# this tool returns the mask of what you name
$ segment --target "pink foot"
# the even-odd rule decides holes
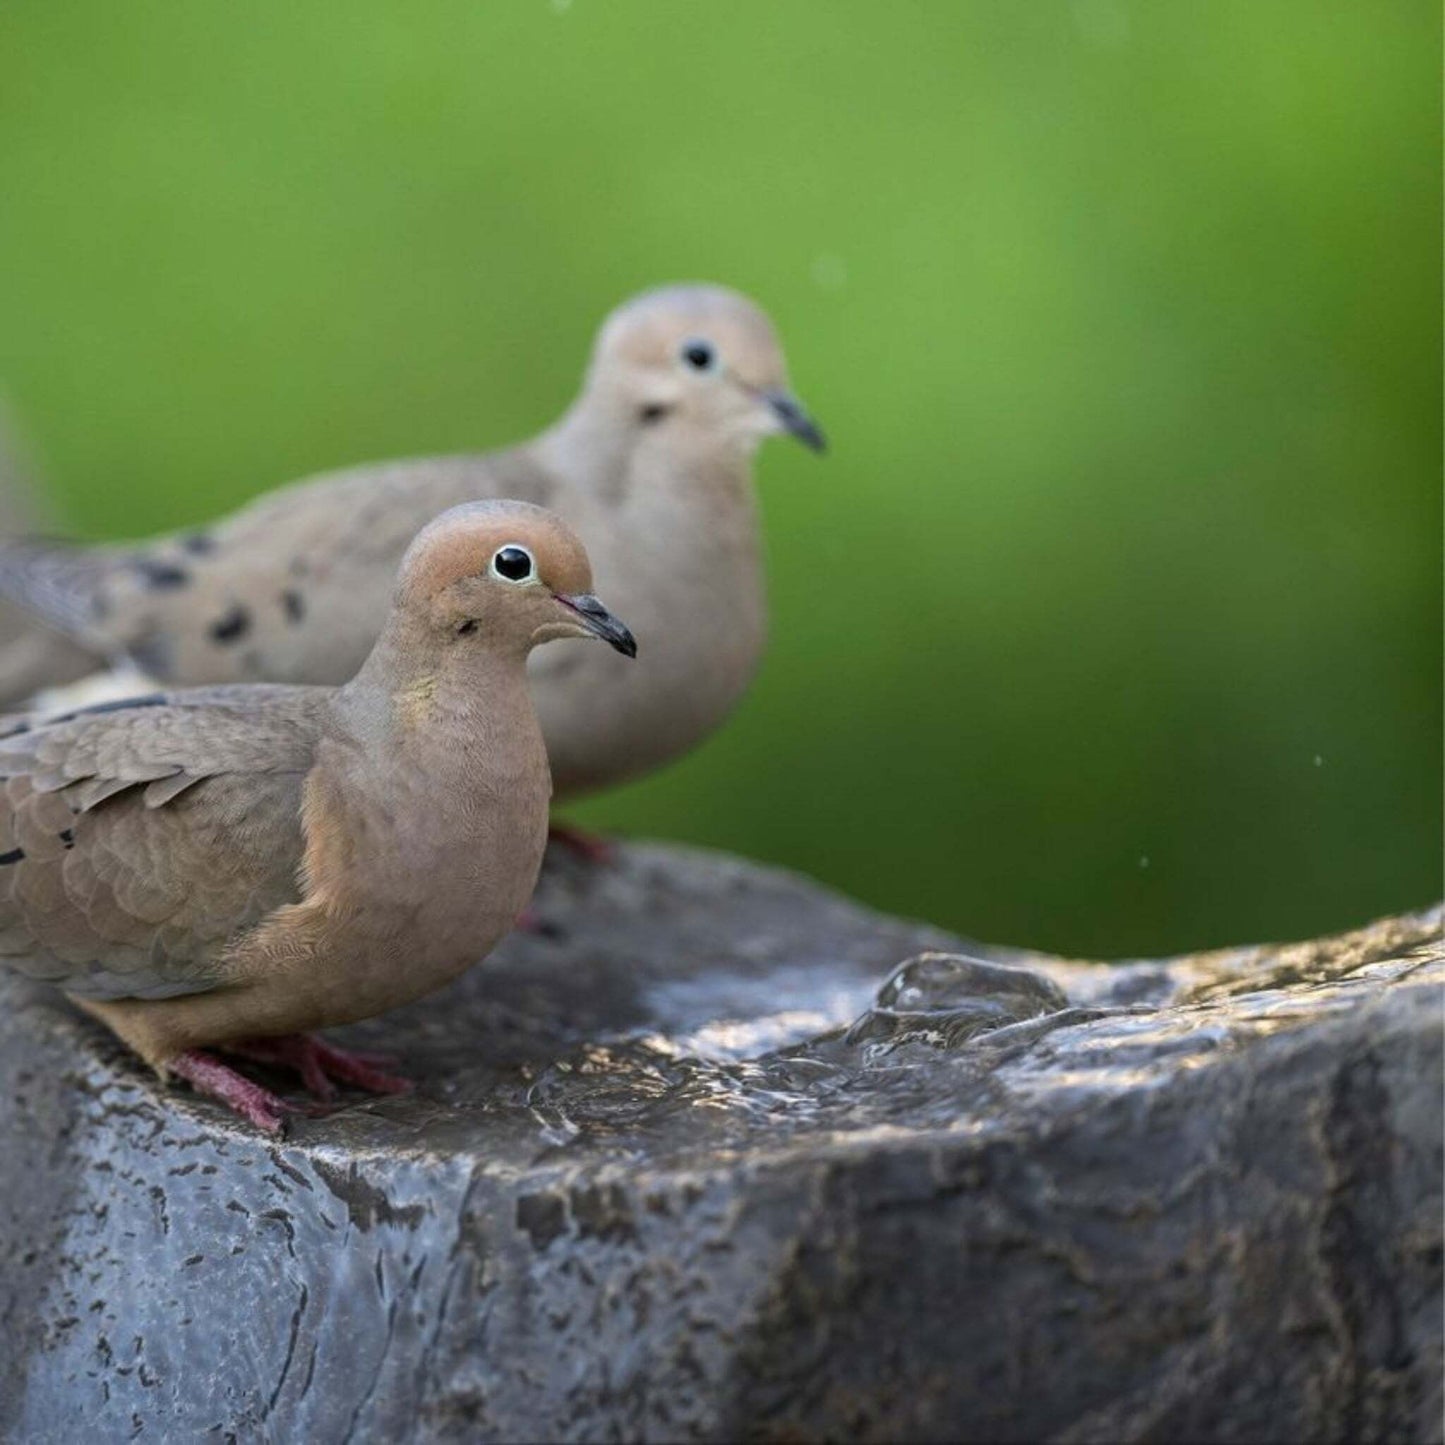
[[[584,861],[598,865],[604,865],[613,862],[616,856],[616,844],[601,835],[567,823],[553,821],[549,827],[549,839]]]
[[[292,1069],[299,1075],[305,1088],[324,1103],[335,1097],[334,1081],[374,1094],[397,1094],[407,1092],[413,1087],[409,1080],[384,1072],[381,1066],[396,1063],[392,1056],[364,1051],[345,1050],[314,1035],[296,1034],[243,1041],[227,1046],[228,1051],[257,1062]]]
[[[293,1111],[292,1106],[235,1071],[211,1054],[193,1049],[168,1061],[167,1071],[189,1083],[195,1091],[220,1101],[254,1126],[267,1134],[278,1135],[284,1131],[284,1116]]]

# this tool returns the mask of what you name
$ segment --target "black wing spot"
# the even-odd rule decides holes
[[[286,589],[281,595],[282,604],[287,620],[293,623],[298,623],[303,620],[305,613],[305,602],[301,593],[295,589]]]
[[[60,832],[58,836],[67,850],[74,846],[75,838],[73,828],[66,828]]]
[[[25,854],[22,848],[16,848],[0,855],[0,866],[6,866],[14,864],[24,859]]]
[[[137,559],[131,564],[151,590],[171,590],[186,585],[190,580],[190,574],[187,569],[175,564],[142,557]]]
[[[215,551],[217,545],[214,537],[205,532],[195,532],[186,535],[180,539],[180,546],[190,554],[198,556],[205,556]]]
[[[643,406],[639,412],[639,417],[642,423],[651,425],[659,422],[666,417],[670,410],[667,405],[659,404],[649,404]]]
[[[251,625],[251,616],[247,608],[237,605],[222,617],[210,624],[209,633],[213,640],[222,644],[230,644],[239,640],[247,634]]]
[[[52,717],[45,717],[40,720],[43,726],[50,726],[68,722],[87,716],[165,705],[168,700],[163,693],[153,693],[132,698],[115,699],[93,704]]]

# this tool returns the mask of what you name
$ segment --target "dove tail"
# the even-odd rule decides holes
[[[114,562],[114,554],[108,550],[43,538],[0,539],[0,594],[52,627],[79,639],[85,637],[100,619],[101,587]]]

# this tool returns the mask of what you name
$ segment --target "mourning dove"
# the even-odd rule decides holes
[[[142,545],[72,548],[19,542],[0,546],[0,589],[113,663],[128,657],[161,685],[249,681],[338,683],[363,659],[384,619],[389,580],[407,540],[425,518],[465,499],[511,495],[547,505],[567,520],[587,543],[600,588],[629,619],[644,645],[637,668],[609,669],[583,648],[554,649],[533,663],[534,689],[558,794],[576,795],[651,769],[689,750],[719,724],[748,686],[765,641],[765,598],[750,460],[763,437],[784,431],[821,450],[823,437],[788,391],[784,358],[769,319],[749,299],[717,286],[692,285],[655,290],[623,304],[602,325],[579,398],[555,426],[527,444],[495,454],[402,461],[321,475],[267,495],[212,526]]]
[[[406,553],[382,633],[354,678],[343,687],[234,684],[157,694],[50,719],[18,722],[0,744],[0,960],[26,974],[56,984],[103,1021],[147,1063],[223,1100],[267,1131],[280,1127],[282,1103],[208,1052],[217,1048],[296,1065],[316,1087],[327,1075],[386,1089],[396,1082],[342,1051],[297,1035],[378,1014],[440,987],[487,953],[529,900],[545,846],[550,785],[545,749],[525,675],[526,656],[538,642],[599,637],[630,657],[637,651],[630,633],[593,595],[589,558],[570,527],[532,504],[484,501],[454,508],[423,529]]]

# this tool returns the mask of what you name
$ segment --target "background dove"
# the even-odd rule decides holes
[[[397,1083],[327,1045],[292,1036],[377,1014],[440,987],[491,949],[529,899],[545,846],[550,787],[546,756],[524,669],[532,646],[555,638],[600,637],[631,657],[636,649],[629,632],[592,596],[589,560],[574,533],[555,516],[529,504],[485,502],[456,507],[424,529],[406,554],[384,630],[355,678],[342,688],[227,685],[146,697],[49,720],[20,721],[0,746],[0,958],[27,974],[56,983],[108,1024],[146,1062],[218,1097],[266,1130],[279,1128],[281,1103],[207,1051],[217,1046],[296,1065],[318,1087],[327,1073],[382,1089]]]
[[[534,662],[535,693],[558,793],[575,795],[650,769],[689,750],[723,720],[751,680],[764,644],[766,619],[760,543],[750,463],[760,439],[783,430],[820,450],[823,437],[788,391],[784,359],[770,321],[751,301],[727,289],[698,285],[658,289],[627,302],[603,323],[580,397],[555,426],[525,446],[493,454],[404,461],[326,474],[267,495],[213,526],[142,545],[78,548],[21,542],[0,547],[0,589],[110,663],[128,659],[165,685],[257,681],[340,683],[358,667],[383,623],[395,563],[418,525],[445,507],[477,497],[517,496],[550,507],[570,522],[587,544],[600,588],[630,621],[643,645],[636,669],[610,669],[585,648],[557,649]]]

